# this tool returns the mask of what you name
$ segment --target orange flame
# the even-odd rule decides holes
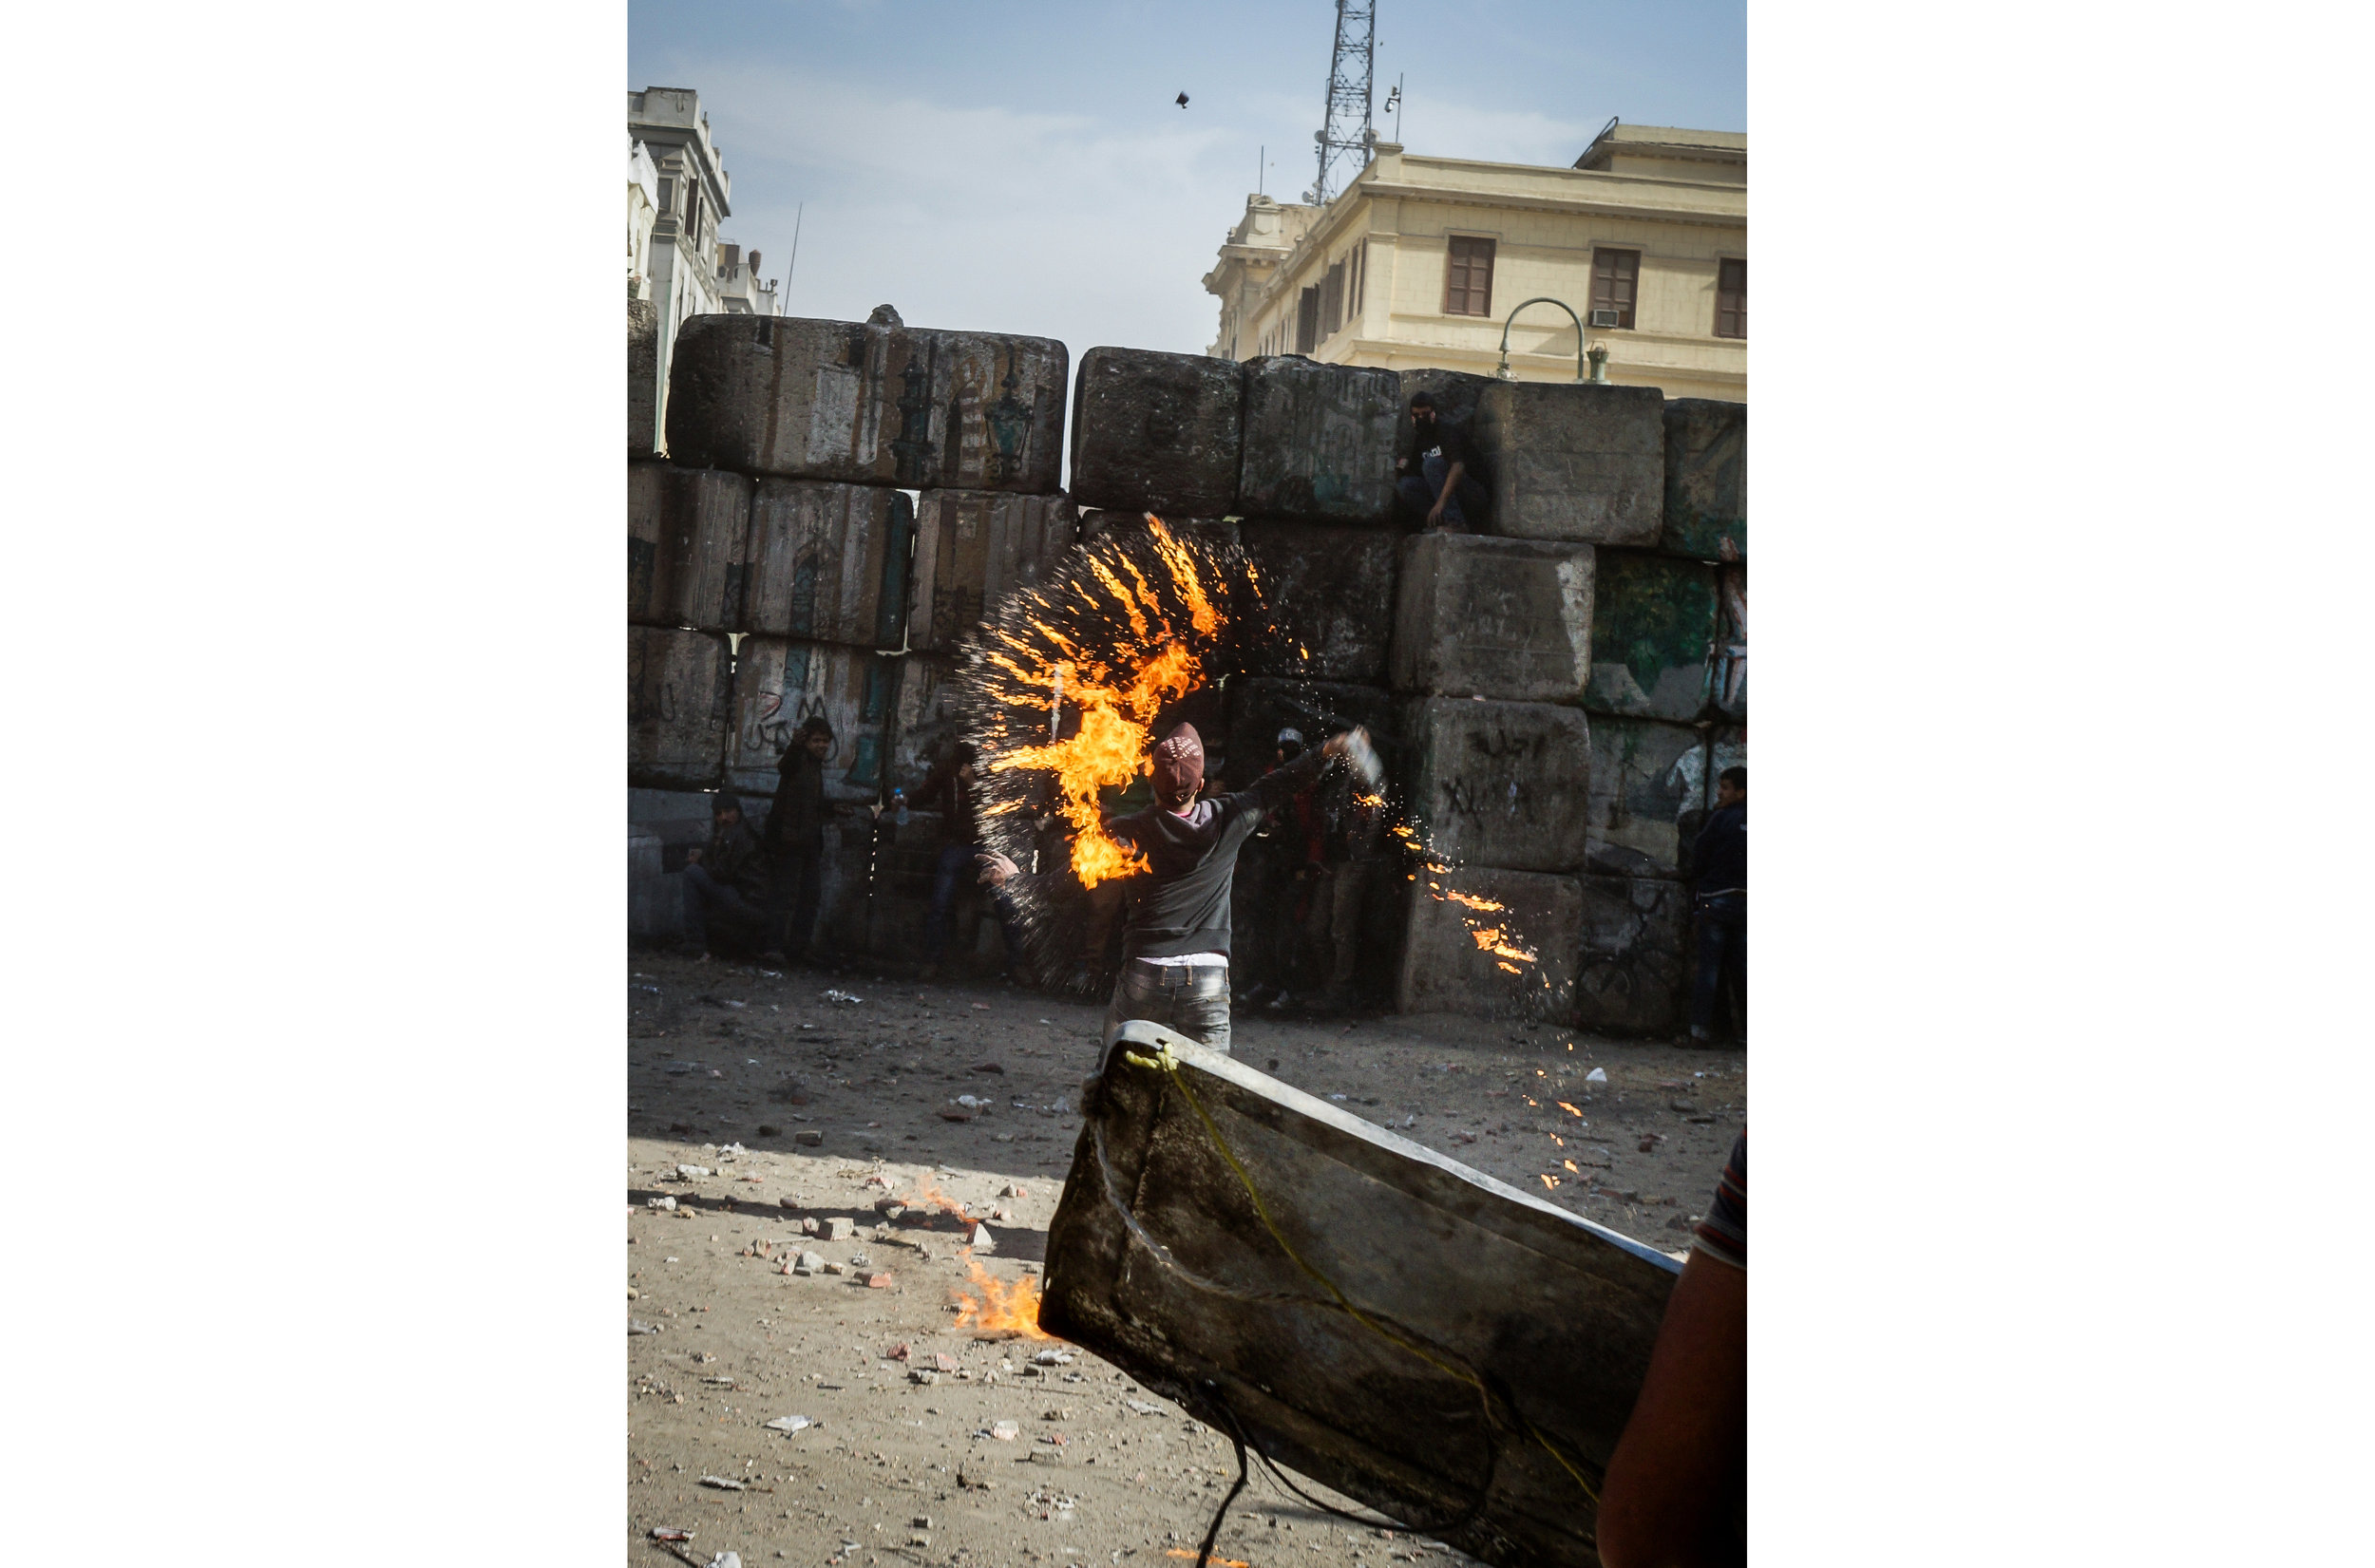
[[[904,1197],[900,1200],[912,1210],[929,1205],[938,1212],[964,1220],[969,1218],[962,1203],[950,1198],[939,1188],[927,1174],[920,1177],[921,1188],[919,1192]]]
[[[1073,657],[1050,662],[1018,636],[1001,638],[1011,653],[992,652],[992,660],[1016,678],[1021,691],[1047,691],[1049,708],[1060,701],[1077,714],[1077,731],[1069,738],[1008,750],[990,764],[995,770],[1045,769],[1054,773],[1059,813],[1074,831],[1071,860],[1084,887],[1143,870],[1145,860],[1106,833],[1100,799],[1102,789],[1123,787],[1147,770],[1151,726],[1163,707],[1198,688],[1204,676],[1201,663],[1164,611],[1161,596],[1132,560],[1092,557],[1087,563],[1095,582],[1127,620],[1130,641],[1101,657],[1086,657],[1046,619],[1033,621],[1035,631]],[[1224,620],[1204,579],[1198,557],[1150,515],[1150,530],[1158,556],[1195,632],[1209,636]],[[1077,590],[1096,608],[1106,609],[1083,587]]]
[[[968,1247],[963,1252],[968,1279],[978,1292],[960,1291],[957,1327],[984,1335],[1006,1334],[1039,1340],[1055,1339],[1038,1327],[1040,1296],[1036,1278],[1023,1275],[1010,1285],[998,1281],[974,1258]]]

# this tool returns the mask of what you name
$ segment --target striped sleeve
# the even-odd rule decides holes
[[[1710,1210],[1695,1232],[1696,1250],[1744,1270],[1746,1265],[1745,1209],[1745,1132],[1743,1128],[1720,1176]]]

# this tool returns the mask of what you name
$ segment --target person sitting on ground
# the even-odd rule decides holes
[[[685,869],[687,946],[698,952],[705,962],[712,952],[733,955],[745,955],[758,948],[766,921],[767,875],[761,843],[745,821],[738,797],[730,791],[719,793],[712,803],[712,832],[707,847],[689,850]]]
[[[1423,390],[1412,395],[1410,405],[1420,473],[1409,473],[1410,459],[1397,459],[1399,495],[1413,509],[1423,512],[1427,528],[1445,531],[1468,531],[1471,512],[1481,515],[1487,503],[1487,493],[1475,476],[1477,468],[1466,424],[1439,420],[1434,396]]]
[[[1154,1022],[1221,1052],[1230,1049],[1230,884],[1238,855],[1264,811],[1282,805],[1368,738],[1363,730],[1337,734],[1322,747],[1264,776],[1244,791],[1201,799],[1205,759],[1201,738],[1191,725],[1182,724],[1156,745],[1150,763],[1156,803],[1148,809],[1107,822],[1107,832],[1143,855],[1148,869],[1127,881],[1123,971],[1115,983],[1105,1023],[1106,1040],[1128,1019]],[[1011,860],[987,856],[984,879],[1000,884],[1016,873]]]
[[[1691,1007],[1688,1043],[1697,1047],[1715,1044],[1714,1023],[1726,981],[1745,1006],[1746,768],[1733,765],[1719,774],[1716,808],[1699,834],[1692,851],[1698,964]],[[1738,1020],[1744,1039],[1745,1016]]]
[[[825,833],[829,807],[825,791],[824,766],[833,748],[834,735],[828,719],[816,713],[804,721],[778,762],[779,779],[762,838],[770,868],[766,905],[766,960],[788,964],[803,961],[814,932],[820,897]]]
[[[1693,1250],[1669,1296],[1642,1389],[1606,1471],[1598,1515],[1597,1548],[1605,1568],[1714,1568],[1745,1562],[1746,1445],[1745,1132],[1743,1128],[1720,1178],[1708,1214],[1697,1230]]]
[[[917,806],[940,813],[943,831],[925,929],[922,979],[935,979],[945,953],[960,873],[976,863],[985,852],[979,830],[976,800],[978,751],[970,742],[960,742],[927,776],[913,800]],[[1005,948],[1006,967],[1000,977],[1023,978],[1026,967],[1018,917],[1009,895],[1001,887],[992,893]]]

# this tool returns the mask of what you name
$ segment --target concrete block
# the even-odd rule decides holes
[[[1244,553],[1253,566],[1277,637],[1264,671],[1332,682],[1369,682],[1383,678],[1393,629],[1399,538],[1383,529],[1248,520],[1242,527]]]
[[[722,470],[684,468],[660,462],[629,464],[629,543],[628,620],[639,624],[730,632],[740,627],[748,567],[752,484],[747,478]]]
[[[1098,346],[1083,355],[1075,382],[1070,492],[1083,505],[1163,515],[1219,516],[1233,512],[1241,455],[1244,368],[1236,362],[1201,356]]]
[[[832,725],[835,740],[824,772],[829,800],[852,803],[871,803],[879,798],[888,719],[895,706],[898,658],[844,646],[753,635],[742,639],[732,688],[732,738],[726,769],[727,781],[739,791],[771,796],[779,781],[778,764],[798,727],[811,715],[822,714]]]
[[[1246,362],[1243,454],[1237,487],[1237,508],[1241,513],[1313,522],[1381,523],[1390,520],[1395,493],[1395,441],[1403,414],[1399,377],[1389,369],[1321,364],[1300,356],[1262,356]]]
[[[1440,876],[1421,873],[1410,907],[1395,1004],[1401,1012],[1453,1011],[1472,1013],[1510,1013],[1565,1022],[1572,1010],[1572,965],[1580,945],[1581,892],[1576,877],[1462,866]]]
[[[649,300],[628,301],[627,361],[627,453],[630,461],[654,458],[658,451],[658,318],[656,305]]]
[[[733,690],[727,638],[707,633],[646,627],[629,627],[629,784],[658,789],[704,789],[717,786],[724,765]]]
[[[1398,727],[1410,764],[1403,780],[1404,797],[1434,855],[1457,866],[1475,865],[1540,872],[1570,872],[1584,865],[1590,753],[1588,723],[1582,710],[1558,705],[1439,698],[1412,699],[1403,706]]]
[[[1669,553],[1705,560],[1728,562],[1745,560],[1745,404],[1700,399],[1682,399],[1665,404],[1662,415],[1664,461],[1662,520],[1658,547]]]
[[[751,511],[750,568],[743,628],[763,634],[898,651],[904,643],[910,550],[915,527],[913,502],[901,491],[878,487],[766,478],[757,482]]]
[[[1399,775],[1394,746],[1396,720],[1396,698],[1378,687],[1282,678],[1239,677],[1227,682],[1226,757],[1229,765],[1226,777],[1230,787],[1244,787],[1275,761],[1277,735],[1283,727],[1302,730],[1309,745],[1318,745],[1329,731],[1331,719],[1369,727],[1388,759],[1389,775]]]
[[[658,942],[678,938],[684,931],[683,883],[681,874],[669,874],[664,865],[664,845],[660,835],[647,827],[630,825],[628,873],[630,940],[640,942]]]
[[[1424,533],[1403,539],[1389,670],[1393,687],[1405,692],[1553,702],[1580,702],[1589,674],[1594,563],[1590,546],[1457,534]]]
[[[792,318],[720,314],[691,317],[680,327],[674,349],[666,420],[668,446],[675,461],[780,476],[915,488],[934,485],[1043,494],[1057,488],[1069,366],[1065,345],[1052,339]]]
[[[1681,877],[1682,824],[1686,814],[1704,809],[1708,794],[1706,740],[1700,729],[1687,726],[1609,716],[1596,720],[1591,727],[1591,764],[1588,781],[1587,862],[1638,875]],[[1627,851],[1645,859],[1629,862],[1616,851]]]
[[[893,726],[885,743],[892,784],[906,788],[911,795],[930,768],[963,731],[956,708],[957,682],[961,667],[956,659],[940,655],[912,653],[900,660]]]
[[[1579,1027],[1625,1033],[1672,1033],[1684,1017],[1690,973],[1691,897],[1684,883],[1653,878],[1588,875],[1582,878],[1582,935],[1575,985],[1576,1022]]]
[[[982,623],[985,608],[1018,588],[1034,586],[1077,539],[1077,515],[1069,498],[1060,494],[1022,496],[962,490],[926,492],[920,504],[908,627],[909,647],[919,651],[948,652]]]
[[[1185,540],[1196,540],[1217,548],[1236,548],[1242,543],[1240,522],[1231,519],[1163,516],[1163,523],[1175,537]],[[1085,544],[1110,532],[1142,531],[1146,526],[1144,512],[1112,509],[1085,509],[1078,514],[1078,540]]]
[[[1682,721],[1696,719],[1710,699],[1717,637],[1719,568],[1646,551],[1603,549],[1597,556],[1592,629],[1592,668],[1585,704],[1596,712]]]
[[[1577,383],[1498,383],[1480,395],[1471,434],[1489,471],[1494,532],[1502,536],[1647,546],[1656,543],[1662,523],[1663,464],[1662,396],[1656,388]]]

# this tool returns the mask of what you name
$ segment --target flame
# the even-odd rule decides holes
[[[1052,772],[1055,810],[1074,831],[1072,864],[1084,887],[1144,870],[1145,860],[1110,836],[1104,827],[1101,791],[1126,786],[1148,770],[1151,727],[1162,708],[1203,686],[1206,671],[1190,636],[1207,642],[1226,629],[1220,567],[1149,515],[1149,550],[1093,546],[1082,556],[1082,570],[1054,589],[1027,590],[1025,608],[987,638],[984,662],[994,673],[993,700],[1016,721],[1077,719],[1069,737],[1003,748],[987,765],[994,773],[1029,769]],[[1059,616],[1102,622],[1108,630],[1103,650],[1090,653],[1056,625]]]
[[[1580,1169],[1571,1159],[1562,1161],[1563,1167],[1571,1173],[1581,1174]]]
[[[1249,1562],[1215,1555],[1207,1559],[1212,1568],[1252,1568]],[[1194,1559],[1200,1555],[1196,1552],[1179,1548],[1167,1548],[1166,1557]]]
[[[1471,933],[1480,950],[1489,952],[1500,957],[1530,964],[1537,955],[1532,952],[1510,944],[1503,939],[1507,933],[1501,927],[1472,928]]]
[[[1583,1114],[1575,1105],[1564,1101],[1556,1102],[1561,1108],[1581,1119]]]
[[[969,1220],[965,1206],[960,1202],[950,1198],[939,1188],[929,1176],[919,1177],[921,1184],[920,1191],[900,1200],[911,1210],[929,1205],[939,1213],[953,1217],[961,1221]]]
[[[1500,902],[1480,897],[1464,894],[1454,890],[1444,890],[1443,897],[1448,900],[1480,912],[1492,913],[1506,913],[1506,906]]]
[[[1548,1189],[1555,1190],[1559,1183],[1559,1179],[1548,1174],[1543,1174],[1540,1178]]]
[[[968,1279],[979,1294],[960,1290],[956,1326],[982,1335],[1008,1334],[1041,1340],[1054,1339],[1038,1327],[1040,1300],[1037,1279],[1023,1275],[1010,1285],[1000,1282],[981,1266],[968,1248],[962,1250]]]

